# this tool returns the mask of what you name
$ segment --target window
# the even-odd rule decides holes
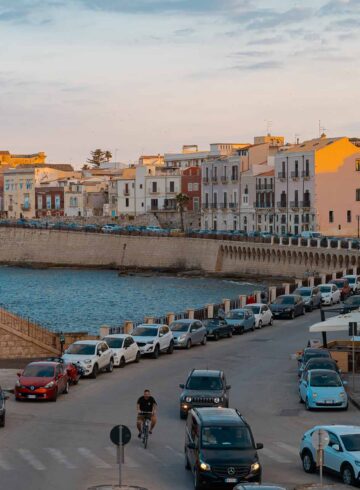
[[[193,191],[199,191],[199,183],[193,183],[192,188]]]
[[[32,189],[32,183],[31,179],[26,179],[26,189],[28,190]]]
[[[55,195],[55,209],[60,209],[61,205],[61,202],[60,195]]]
[[[350,223],[351,223],[352,219],[351,210],[348,210],[347,213],[347,222]]]
[[[78,198],[76,197],[70,197],[70,207],[78,207]]]
[[[47,195],[46,198],[46,207],[47,209],[51,209],[52,205],[52,202],[51,195]]]
[[[126,195],[129,194],[129,184],[127,183],[126,182],[124,191]]]
[[[330,210],[332,211],[329,211],[329,223],[333,223],[334,221],[334,211]]]
[[[193,184],[192,183],[188,183],[188,189],[187,189],[190,193],[193,189]]]
[[[282,163],[282,177],[285,178],[286,176],[286,163],[284,160]]]
[[[235,206],[237,203],[237,193],[238,192],[234,191],[233,196],[233,202]]]
[[[29,209],[30,207],[29,194],[24,194],[24,209]]]
[[[213,196],[213,202],[215,209],[217,206],[217,193],[214,193]]]
[[[125,207],[129,207],[129,198],[125,198]]]
[[[298,207],[299,200],[298,197],[298,190],[295,190],[295,197],[294,195],[295,199],[295,206]]]
[[[139,187],[141,190],[143,188],[143,184],[140,184]]]
[[[356,159],[355,162],[355,169],[356,171],[360,171],[360,159]]]
[[[298,167],[298,162],[296,159],[295,164],[295,177],[298,177],[299,176]]]
[[[227,192],[224,192],[223,196],[224,202],[224,208],[228,207],[227,206]]]
[[[360,201],[360,189],[356,189],[356,201]]]
[[[152,182],[152,192],[156,193],[157,191],[157,182]]]
[[[171,193],[175,192],[175,183],[174,181],[170,181],[170,191]]]
[[[194,197],[193,200],[193,209],[195,210],[199,210],[200,205],[199,198],[200,197]]]
[[[209,195],[207,192],[205,195],[205,206],[208,207],[209,201]]]
[[[43,196],[39,195],[37,197],[37,205],[38,209],[42,209],[42,204],[43,202],[42,197]]]
[[[243,197],[243,204],[248,204],[248,196],[249,198],[248,194],[244,194]]]

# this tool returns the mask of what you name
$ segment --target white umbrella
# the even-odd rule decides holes
[[[316,332],[327,332],[348,331],[350,322],[356,322],[360,325],[360,310],[356,310],[349,313],[332,317],[324,321],[316,323],[309,327],[309,331],[313,333]]]

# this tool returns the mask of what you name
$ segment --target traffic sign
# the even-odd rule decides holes
[[[110,438],[113,444],[117,446],[124,445],[128,444],[131,439],[131,432],[129,428],[127,426],[123,425],[117,425],[112,428],[110,432]]]
[[[326,430],[322,429],[318,429],[313,432],[311,439],[312,439],[312,443],[315,449],[318,450],[324,449],[329,443],[330,438],[328,433]]]

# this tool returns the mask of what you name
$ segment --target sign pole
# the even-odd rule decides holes
[[[123,455],[122,434],[122,427],[123,426],[119,425],[119,439],[118,454],[119,474],[119,484],[120,488],[122,484],[122,463]]]
[[[354,330],[353,328],[352,345],[352,387],[354,393],[355,391],[355,341],[354,334]]]
[[[320,486],[323,486],[323,449],[320,449],[319,452],[319,457],[320,475]]]

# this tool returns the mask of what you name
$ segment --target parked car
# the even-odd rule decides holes
[[[262,444],[256,444],[250,427],[241,414],[236,409],[222,408],[193,408],[187,419],[185,434],[185,464],[187,469],[193,472],[194,488],[198,490],[203,488],[225,486],[232,489],[235,484],[245,481],[261,483],[262,470],[257,451],[263,448]]]
[[[5,394],[5,393],[0,386],[0,427],[4,427],[5,426],[6,412],[6,405],[5,407],[6,401],[9,397],[9,396]]]
[[[321,233],[312,231],[304,231],[300,233],[301,238],[310,239],[315,239],[322,238],[322,237]]]
[[[276,318],[284,318],[284,317],[292,319],[299,315],[303,315],[305,312],[305,304],[303,300],[302,296],[295,294],[291,294],[287,295],[282,295],[277,297],[273,303],[271,303],[270,308],[275,319]]]
[[[114,364],[114,356],[113,352],[109,347],[106,342],[97,340],[84,340],[80,341],[77,341],[70,345],[63,355],[63,359],[67,362],[78,363],[82,366],[85,372],[85,376],[91,377],[95,379],[100,371],[106,370],[108,372],[112,372]]]
[[[287,490],[285,489],[287,488],[272,484],[259,484],[261,485],[256,485],[256,490]],[[236,485],[233,490],[254,490],[254,484],[253,484],[241,483],[243,484]]]
[[[317,358],[317,359],[322,358],[331,359],[331,355],[329,351],[327,349],[317,348],[306,348],[300,357],[298,357],[298,376],[300,377],[305,368],[305,367],[307,363],[310,359]]]
[[[196,407],[228,407],[229,403],[229,391],[231,386],[227,384],[224,372],[219,370],[203,370],[193,369],[190,373],[185,384],[181,384],[178,386],[183,390],[180,396],[180,418],[185,419],[190,409]]]
[[[321,306],[321,295],[320,291],[318,287],[300,287],[295,290],[294,293],[299,295],[302,296],[305,306],[305,307],[307,311],[311,311],[315,308],[320,308]]]
[[[321,294],[322,302],[323,305],[334,305],[332,304],[340,303],[341,295],[340,291],[335,284],[323,284],[319,286],[319,290]]]
[[[330,280],[330,284],[335,284],[339,290],[340,292],[340,300],[344,300],[349,297],[352,293],[352,289],[350,287],[348,280],[344,278],[340,279],[335,279],[331,281]]]
[[[209,319],[204,322],[207,332],[207,338],[212,338],[216,341],[223,337],[232,337],[233,333],[233,327],[227,323],[224,319],[218,318],[212,318],[214,319]]]
[[[50,357],[45,360],[51,362],[59,362],[63,364],[65,368],[71,385],[76,385],[79,381],[84,372],[82,368],[79,364],[74,363],[65,361],[63,358],[59,357]]]
[[[260,329],[264,326],[269,325],[273,325],[273,315],[268,305],[260,303],[254,303],[252,304],[247,304],[244,308],[252,311],[255,317],[255,327]]]
[[[328,432],[330,441],[328,445],[324,448],[324,465],[325,469],[340,476],[345,485],[355,485],[359,480],[359,464],[360,442],[360,427],[356,426],[336,425],[320,425],[314,427],[306,432],[302,438],[300,448],[300,458],[301,456],[304,471],[308,473],[315,473],[316,469],[316,448],[313,446],[311,437],[315,430],[322,429]]]
[[[167,325],[155,324],[141,324],[136,326],[132,333],[133,338],[138,345],[139,346],[141,355],[150,355],[154,358],[157,359],[162,351],[172,355],[174,348],[174,341],[172,332]]]
[[[233,326],[233,333],[237,333],[242,334],[246,331],[255,330],[255,317],[251,309],[240,308],[242,309],[234,309],[228,312],[226,316],[226,324]]]
[[[107,233],[112,233],[116,231],[120,231],[121,229],[122,228],[114,223],[110,223],[105,225],[101,228],[102,232]]]
[[[314,369],[304,374],[299,385],[299,393],[300,401],[304,402],[307,410],[315,409],[334,408],[347,410],[348,406],[348,399],[343,382],[340,377],[339,374],[331,370]]]
[[[331,370],[340,374],[341,372],[336,361],[333,359],[326,357],[315,357],[308,360],[301,374],[302,377],[309,371],[316,369],[327,370]]]
[[[358,294],[360,291],[360,276],[358,275],[345,275],[344,278],[348,280],[350,288],[352,289],[352,293],[354,294]]]
[[[141,357],[140,350],[139,346],[134,340],[132,336],[127,334],[112,334],[107,336],[103,339],[112,350],[114,359],[114,366],[120,367],[124,367],[127,363],[134,362],[139,362]]]
[[[186,319],[180,319],[182,320],[177,320],[171,323],[170,328],[172,332],[174,340],[175,347],[190,349],[192,345],[199,343],[205,346],[207,339],[207,332],[205,327],[202,322],[198,320]]]
[[[360,295],[354,295],[349,297],[344,301],[342,302],[340,306],[341,310],[341,313],[347,313],[351,311],[356,310],[360,308]]]
[[[65,368],[63,363],[43,361],[29,363],[23,371],[18,373],[19,378],[15,386],[15,400],[45,400],[56,401],[58,394],[63,393],[68,394],[70,382]]]

